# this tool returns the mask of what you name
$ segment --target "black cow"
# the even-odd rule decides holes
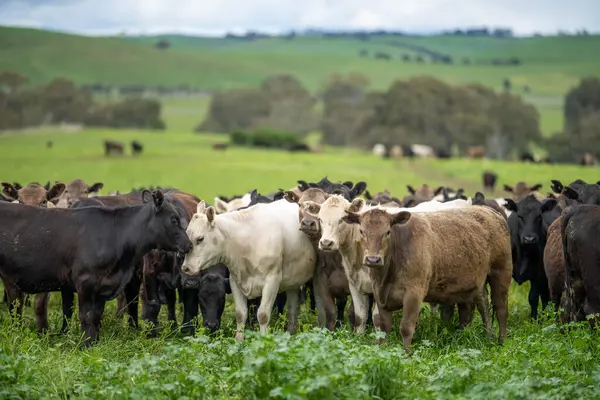
[[[134,139],[131,143],[131,145],[132,155],[136,155],[141,154],[143,150],[143,146],[139,141],[135,140]]]
[[[339,194],[345,197],[349,201],[351,201],[362,194],[366,189],[367,185],[364,181],[359,182],[354,185],[350,180],[342,183],[334,183],[330,181],[325,176],[319,183],[308,183],[303,180],[298,180],[300,191],[304,191],[309,188],[318,188],[329,194]]]
[[[111,209],[100,207],[87,207],[76,209],[43,209],[25,205],[0,203],[0,275],[26,293],[36,293],[59,290],[66,288],[77,291],[79,303],[79,316],[84,336],[83,345],[88,346],[97,340],[106,301],[113,299],[121,292],[134,273],[134,266],[141,261],[143,255],[156,248],[183,253],[187,253],[192,245],[182,226],[177,211],[164,197],[161,191],[142,193],[144,204]]]
[[[482,176],[483,180],[483,184],[484,190],[488,190],[493,193],[494,191],[498,176],[497,175],[497,174],[491,171],[485,171]]]
[[[565,311],[570,321],[584,321],[587,315],[600,313],[600,255],[597,240],[600,234],[600,208],[596,205],[579,205],[566,211],[562,218],[561,230],[563,245],[563,251],[565,263],[565,286],[567,297],[565,304]],[[598,318],[590,319],[590,324],[599,322]]]
[[[520,285],[527,281],[530,281],[529,303],[531,307],[531,317],[537,320],[538,312],[538,305],[541,297],[542,308],[545,308],[549,300],[549,287],[543,264],[543,254],[546,243],[548,228],[553,221],[560,216],[560,210],[556,208],[557,202],[555,198],[546,199],[541,202],[536,199],[533,195],[529,195],[517,203],[510,199],[505,199],[508,203],[504,206],[513,212],[508,219],[511,241],[513,264],[513,278]]]

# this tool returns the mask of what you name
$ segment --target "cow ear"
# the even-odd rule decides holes
[[[398,225],[405,224],[411,217],[411,213],[407,211],[403,211],[393,215],[392,220],[392,225],[393,225],[400,224]]]
[[[485,196],[480,192],[476,192],[476,193],[473,200],[473,204],[482,205],[483,205],[485,200]]]
[[[149,191],[149,190],[143,189],[141,195],[143,204],[148,203],[153,200],[152,192]]]
[[[438,187],[434,192],[434,196],[436,196],[443,192],[445,188],[442,186]]]
[[[510,186],[505,184],[504,186],[504,190],[508,192],[513,192],[513,187]]]
[[[406,186],[409,192],[413,195],[417,194],[416,193],[415,189],[410,185],[408,185]]]
[[[361,181],[357,183],[356,184],[352,190],[352,193],[353,197],[357,197],[359,196],[366,190],[367,186],[366,182],[362,181]]]
[[[306,181],[303,180],[299,180],[297,181],[299,185],[298,187],[300,190],[302,192],[310,188],[310,187]]]
[[[14,182],[13,184],[14,188],[18,191],[18,190],[22,189],[22,184],[21,186],[18,182]]]
[[[361,198],[355,198],[351,203],[347,209],[346,211],[349,212],[356,213],[360,211],[365,205],[365,200]]]
[[[17,199],[18,197],[18,190],[11,184],[7,182],[3,182],[1,183],[3,187],[2,193],[9,201],[13,201]]]
[[[57,199],[64,191],[66,187],[64,183],[56,183],[51,189],[47,191],[46,197],[48,201],[51,201]]]
[[[164,202],[164,196],[161,190],[157,190],[153,192],[152,193],[153,201],[155,209],[157,212],[161,210],[163,206]]]
[[[444,201],[449,201],[450,199],[449,195],[448,194],[448,190],[445,188],[444,187],[442,191],[443,195]],[[438,196],[438,193],[434,193],[434,195]]]
[[[564,188],[563,184],[558,180],[551,180],[552,183],[551,188],[554,192],[560,194]]]
[[[215,197],[214,200],[214,206],[217,212],[219,213],[223,213],[227,212],[227,203],[220,198],[219,197]]]
[[[291,191],[285,191],[283,196],[288,202],[293,203],[298,203],[299,201],[299,196],[295,193]]]
[[[346,214],[343,218],[342,216],[342,221],[343,221],[348,224],[360,224],[360,215],[356,213],[352,212],[346,211]]]
[[[50,181],[46,181],[48,182],[43,186],[46,191],[48,191],[50,188]]]
[[[517,212],[518,208],[516,202],[515,204],[514,200],[507,198],[504,199],[506,203],[504,206],[507,210],[515,212]]]
[[[367,200],[372,200],[373,198],[369,191],[367,190],[365,190],[364,195]]]
[[[206,209],[206,216],[210,225],[213,226],[215,225],[215,218],[216,212],[214,207],[210,206]]]
[[[542,188],[543,186],[544,185],[537,183],[539,184],[537,184],[530,188],[530,191],[536,191]]]
[[[280,190],[273,196],[273,201],[277,201],[283,199],[285,194],[283,190],[282,189],[278,189]]]
[[[353,182],[351,181],[346,181],[341,184],[351,189],[353,188]]]
[[[556,198],[551,198],[546,200],[545,200],[542,205],[541,208],[542,213],[550,211],[556,206],[558,202]]]
[[[94,183],[91,187],[88,187],[88,193],[92,193],[97,192],[101,189],[103,188],[104,184],[101,182],[96,182],[98,183]]]
[[[232,293],[231,291],[230,278],[224,278],[225,293],[230,294]]]
[[[578,192],[576,190],[569,186],[565,186],[563,190],[563,195],[568,198],[574,200],[578,200],[579,196]]]
[[[197,205],[196,213],[199,214],[204,214],[206,210],[206,204],[204,201],[200,201]]]

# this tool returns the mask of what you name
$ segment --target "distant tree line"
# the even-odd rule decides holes
[[[71,123],[98,126],[158,129],[164,129],[165,125],[160,116],[161,104],[154,99],[130,98],[117,102],[97,103],[94,99],[91,91],[77,86],[71,81],[63,78],[58,78],[46,85],[36,86],[25,86],[28,82],[28,78],[17,73],[6,71],[0,73],[0,129],[15,129],[55,123]]]

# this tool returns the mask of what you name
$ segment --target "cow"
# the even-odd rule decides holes
[[[402,199],[402,204],[407,207],[413,207],[421,203],[428,201],[441,194],[444,188],[445,187],[441,186],[434,190],[427,184],[423,184],[415,189],[411,185],[407,185],[407,188],[410,194]]]
[[[135,140],[134,140],[130,143],[131,147],[132,155],[136,156],[142,153],[143,149],[143,146],[139,141]]]
[[[55,201],[55,205],[60,208],[67,208],[72,206],[74,202],[81,199],[86,198],[93,193],[98,193],[105,185],[101,182],[97,182],[89,186],[84,180],[80,179],[75,179],[68,183],[64,191],[60,197]]]
[[[374,145],[372,151],[375,156],[383,158],[385,155],[387,151],[386,147],[384,144],[378,143]]]
[[[394,158],[401,158],[405,155],[404,154],[402,147],[398,145],[393,145],[390,150],[390,156]]]
[[[546,199],[542,201],[537,200],[532,193],[517,203],[509,199],[506,207],[512,211],[508,219],[511,238],[513,269],[513,279],[520,285],[530,280],[530,289],[528,298],[531,309],[531,318],[537,319],[540,299],[544,310],[549,300],[548,282],[543,265],[543,253],[546,245],[548,228],[551,224],[560,214],[556,209],[557,199]]]
[[[392,311],[403,309],[400,331],[403,341],[403,348],[407,353],[411,344],[422,301],[462,304],[475,301],[487,333],[491,335],[491,326],[488,314],[487,298],[482,296],[486,281],[490,283],[492,304],[499,324],[498,343],[502,344],[506,334],[508,310],[508,293],[511,277],[511,254],[510,239],[506,220],[492,210],[485,207],[467,207],[428,213],[414,213],[403,211],[393,214],[386,210],[374,208],[358,214],[349,210],[342,221],[359,229],[361,248],[361,264],[368,268],[379,312],[379,323],[383,332],[390,333],[392,321]],[[456,250],[468,247],[466,252]]]
[[[332,252],[339,251],[342,257],[342,262],[348,281],[355,313],[355,329],[357,333],[364,333],[368,312],[367,302],[369,294],[373,293],[372,283],[367,270],[362,264],[359,228],[355,225],[346,224],[342,219],[348,211],[355,213],[371,207],[365,205],[365,200],[357,198],[350,203],[341,195],[332,195],[322,204],[309,201],[304,202],[303,207],[319,219],[321,230],[321,238],[318,246],[320,250]],[[471,205],[468,201],[458,200],[450,203],[429,202],[415,206],[415,210],[428,211],[443,208],[450,208]],[[376,306],[373,315],[373,323],[377,329],[377,311]],[[404,209],[387,209],[393,212],[398,212]]]
[[[228,143],[215,143],[213,144],[212,145],[212,149],[215,150],[220,150],[224,151],[227,150],[228,146]]]
[[[2,182],[3,189],[2,194],[8,201],[44,208],[54,208],[52,201],[56,200],[62,193],[65,189],[64,183],[55,183],[53,187],[48,189],[36,183],[33,183],[23,187],[19,185],[12,185],[7,182]],[[36,294],[34,306],[34,310],[36,315],[36,323],[38,332],[44,332],[48,329],[47,315],[44,311],[48,300],[48,295],[43,293]],[[24,294],[16,287],[5,281],[4,283],[6,300],[9,304],[9,309],[12,309],[14,301],[18,299],[18,305],[16,311],[19,316],[22,314],[22,306],[24,303]]]
[[[583,166],[593,166],[597,164],[597,160],[595,156],[592,154],[588,152],[587,152],[581,157],[580,164]]]
[[[146,191],[142,193],[144,204],[140,205],[110,209],[101,207],[85,207],[77,209],[42,209],[25,205],[0,204],[0,214],[4,223],[0,226],[0,277],[27,293],[38,293],[68,288],[77,292],[79,304],[79,316],[84,336],[83,345],[87,347],[97,341],[105,302],[116,297],[130,280],[135,266],[147,252],[155,248],[186,253],[190,250],[191,244],[181,224],[177,211],[164,197],[161,191],[150,192]],[[48,258],[49,248],[52,256]]]
[[[352,181],[348,181],[341,183],[336,183],[329,181],[327,177],[323,177],[318,183],[308,183],[302,180],[298,180],[300,192],[302,192],[312,187],[320,189],[329,194],[341,194],[349,201],[351,201],[362,194],[366,190],[367,184],[363,181],[357,182],[355,185]]]
[[[414,144],[410,146],[411,151],[414,156],[422,158],[435,158],[436,154],[434,150],[431,146],[419,144]]]
[[[322,298],[325,315],[319,315],[319,322],[322,326],[324,317],[325,326],[332,331],[344,321],[344,311],[350,291],[347,278],[345,274],[340,253],[336,252],[325,252],[318,249],[318,245],[321,235],[319,220],[303,205],[308,201],[322,204],[330,196],[320,189],[310,188],[302,193],[300,197],[290,191],[285,192],[285,199],[292,203],[299,204],[299,228],[310,240],[318,256],[316,271],[316,289]],[[350,306],[348,315],[352,328],[354,328],[354,309]]]
[[[502,215],[506,220],[508,217],[504,208],[498,204],[496,200],[485,199],[485,196],[480,192],[476,192],[473,198],[472,203],[473,205],[482,206],[486,206],[496,211]]]
[[[467,149],[467,154],[468,158],[472,158],[479,159],[484,157],[485,155],[485,147],[480,145],[476,145],[478,146],[469,146]]]
[[[200,201],[197,207],[197,211],[187,228],[187,233],[192,243],[192,249],[185,257],[181,270],[188,275],[197,275],[201,271],[221,261],[228,266],[230,273],[230,285],[235,304],[237,328],[235,338],[239,341],[244,339],[243,331],[248,314],[247,299],[262,296],[258,317],[261,332],[267,332],[272,308],[278,292],[285,290],[288,304],[288,332],[296,333],[298,315],[300,287],[314,275],[317,257],[310,241],[298,228],[298,207],[283,199],[269,204],[258,204],[246,210],[234,211],[217,215],[215,209]]]
[[[492,193],[494,192],[495,187],[497,180],[498,177],[496,173],[492,171],[484,171],[483,175],[482,175],[484,191],[488,191]]]
[[[402,201],[396,197],[393,197],[388,189],[384,189],[386,190],[382,192],[379,192],[372,196],[367,190],[363,193],[364,197],[368,200],[368,204],[375,204],[388,205],[394,207],[402,207]]]
[[[105,152],[105,156],[108,156],[115,153],[121,155],[125,154],[124,153],[124,144],[120,142],[116,141],[109,140],[105,140],[104,143]]]
[[[228,199],[227,198],[217,197],[214,198],[214,207],[218,213],[226,213],[249,205],[251,200],[251,193],[246,193],[241,196],[234,196]]]
[[[566,294],[565,309],[566,319],[572,321],[584,321],[588,315],[600,313],[600,260],[597,239],[600,234],[599,228],[600,224],[600,206],[593,204],[585,204],[568,209],[562,216],[561,232],[563,248],[565,273],[565,288]],[[599,317],[595,316],[588,321],[593,326],[599,323]]]
[[[531,194],[538,200],[542,200],[546,197],[538,191],[542,188],[542,184],[537,184],[531,187],[530,187],[524,182],[518,182],[514,187],[504,184],[504,190],[513,194],[512,198],[516,203]]]

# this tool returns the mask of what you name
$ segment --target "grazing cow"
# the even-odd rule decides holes
[[[88,346],[97,340],[105,302],[116,297],[129,281],[134,273],[134,266],[141,261],[143,255],[155,248],[186,253],[190,250],[191,243],[180,223],[179,215],[173,206],[165,200],[162,191],[151,192],[145,191],[143,195],[144,205],[115,208],[87,207],[76,209],[41,209],[24,205],[0,204],[0,213],[3,223],[0,227],[0,276],[26,293],[37,293],[60,290],[64,288],[75,289],[78,295],[81,326],[85,334],[84,345]],[[47,257],[50,249],[53,257]],[[75,237],[72,232],[80,232]]]
[[[386,152],[386,147],[384,144],[378,143],[376,144],[375,144],[372,151],[375,156],[383,158],[385,156]]]
[[[541,201],[546,197],[538,191],[542,188],[542,184],[537,184],[530,188],[525,182],[518,182],[514,188],[508,185],[504,184],[504,190],[508,192],[512,193],[513,197],[512,199],[517,202],[530,195],[533,194],[536,199]]]
[[[225,213],[236,210],[249,205],[251,201],[251,193],[247,193],[242,196],[234,196],[228,199],[227,198],[215,197],[214,200],[215,208],[218,213]]]
[[[219,262],[226,264],[230,272],[230,285],[235,304],[237,328],[236,340],[244,340],[243,331],[248,314],[247,299],[262,296],[258,317],[261,332],[266,332],[277,293],[286,290],[288,309],[288,331],[295,334],[298,314],[300,287],[314,275],[317,258],[309,239],[298,228],[298,206],[291,204],[284,199],[268,204],[258,204],[251,208],[217,215],[213,207],[207,207],[203,201],[198,204],[197,212],[188,226],[187,232],[193,246],[191,252],[186,255],[182,268],[183,273],[196,276],[201,271]]]
[[[84,181],[80,179],[75,179],[66,185],[65,190],[56,202],[56,206],[60,208],[66,208],[70,207],[78,200],[86,198],[93,193],[97,193],[105,185],[101,182],[97,182],[90,186]]]
[[[480,145],[476,145],[478,146],[469,146],[467,149],[467,154],[468,158],[472,158],[479,159],[484,157],[485,155],[485,147]]]
[[[492,194],[494,191],[497,180],[498,177],[496,173],[492,171],[485,171],[483,174],[483,185],[484,191],[489,190]]]
[[[228,143],[215,143],[213,144],[212,145],[212,149],[215,150],[223,150],[221,151],[227,150],[228,146]]]
[[[520,157],[520,160],[523,162],[530,162],[535,163],[536,161],[536,160],[533,154],[529,152],[523,152]]]
[[[36,183],[32,183],[25,187],[18,185],[19,189],[7,182],[2,182],[3,189],[2,194],[9,201],[32,206],[37,206],[43,208],[54,208],[52,201],[58,198],[65,189],[64,183],[56,183],[53,187],[48,190]],[[36,294],[34,309],[36,316],[36,323],[38,332],[42,332],[48,329],[47,315],[44,311],[49,298],[47,294],[43,293]],[[24,302],[24,295],[20,290],[9,282],[4,281],[5,292],[6,300],[12,310],[14,301],[18,299],[17,315],[21,316]]]
[[[362,251],[360,247],[360,230],[358,226],[345,223],[342,219],[348,210],[355,213],[368,208],[363,199],[357,198],[350,203],[340,195],[332,195],[322,204],[308,201],[303,204],[303,208],[319,218],[321,229],[321,238],[319,242],[319,249],[323,251],[339,251],[342,257],[342,263],[347,277],[355,311],[355,319],[356,331],[360,333],[364,332],[368,313],[367,303],[368,295],[373,293],[372,283],[367,270],[362,264]],[[422,203],[413,209],[424,212],[448,208],[470,206],[470,202],[462,200],[447,203],[433,202]],[[377,308],[373,312],[373,323],[377,328]],[[397,208],[387,209],[392,212],[398,212],[405,209]]]
[[[361,253],[361,263],[369,268],[369,275],[373,282],[373,289],[379,310],[380,328],[388,334],[391,329],[393,310],[404,309],[400,326],[404,350],[408,352],[415,329],[422,301],[463,304],[475,301],[486,331],[491,335],[491,326],[488,314],[487,298],[483,298],[483,288],[487,280],[491,287],[491,299],[499,324],[499,344],[505,339],[508,310],[508,294],[511,270],[511,252],[508,228],[505,220],[495,212],[484,207],[469,207],[428,213],[412,213],[404,211],[393,214],[381,209],[371,209],[360,215],[350,211],[343,218],[344,222],[358,227],[360,231]],[[470,251],[456,251],[466,248]]]
[[[108,156],[114,153],[121,155],[125,154],[124,153],[124,144],[120,142],[116,141],[105,140],[104,143],[105,152],[105,156]]]
[[[547,199],[539,202],[533,195],[529,195],[517,203],[508,199],[507,208],[514,212],[508,218],[511,240],[513,267],[513,278],[520,285],[527,281],[531,284],[528,298],[531,309],[531,318],[537,319],[539,300],[541,299],[543,310],[549,301],[548,281],[543,266],[543,254],[547,239],[547,231],[550,224],[561,214],[555,210],[557,199]]]
[[[586,166],[593,166],[597,164],[597,160],[595,156],[592,154],[588,152],[586,152],[582,157],[580,163],[581,165]]]
[[[569,320],[574,321],[584,321],[587,315],[600,313],[600,256],[597,239],[600,235],[600,206],[586,204],[570,208],[562,216],[561,232],[563,247],[565,274],[565,288],[566,292],[565,311]],[[589,320],[590,325],[598,324],[599,320],[597,316]]]
[[[139,141],[135,140],[134,139],[131,143],[132,155],[136,156],[137,155],[141,154],[143,150],[143,146]]]
[[[344,321],[344,311],[350,291],[347,278],[345,274],[340,253],[336,252],[325,252],[318,249],[318,243],[321,237],[321,230],[319,221],[304,204],[309,201],[321,204],[330,196],[318,188],[310,188],[302,193],[300,197],[290,191],[285,193],[285,199],[290,202],[299,204],[299,229],[307,235],[317,253],[318,258],[316,270],[316,288],[324,302],[325,316],[319,315],[319,322],[322,326],[324,316],[326,327],[331,331]],[[354,309],[350,306],[348,315],[352,328],[354,328]]]

